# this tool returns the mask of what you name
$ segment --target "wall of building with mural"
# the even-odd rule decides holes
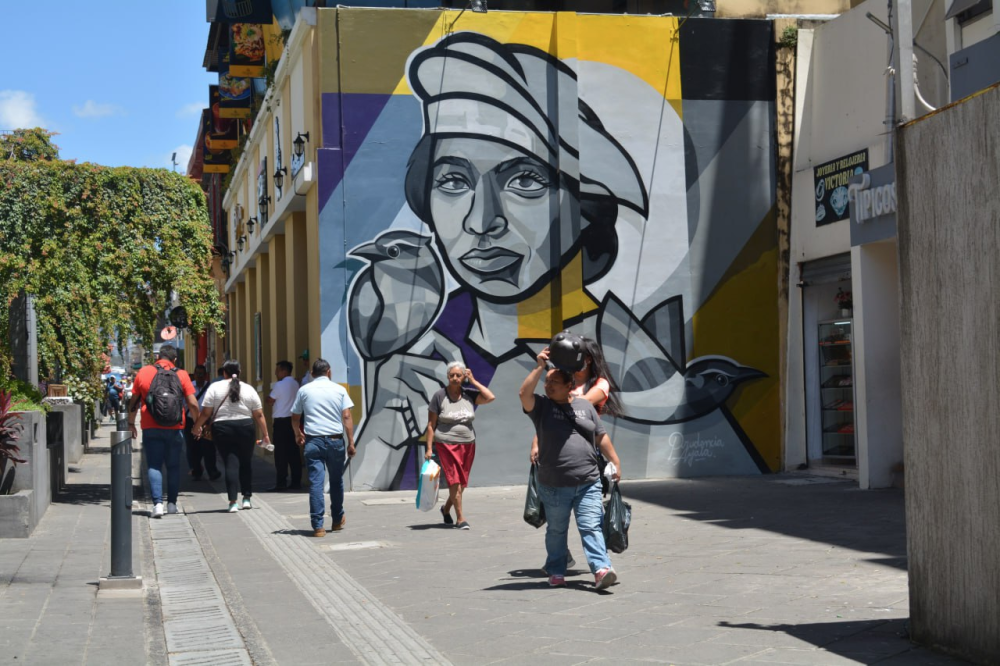
[[[628,478],[764,473],[780,468],[777,230],[775,224],[773,24],[763,21],[630,16],[503,12],[484,14],[413,10],[319,9],[317,23],[322,144],[317,151],[321,352],[334,366],[334,380],[348,384],[359,406],[358,451],[351,473],[354,488],[413,488],[430,398],[444,383],[446,361],[460,359],[498,398],[476,411],[477,450],[471,485],[524,483],[533,430],[516,397],[520,384],[551,335],[567,327],[598,340],[619,388],[625,415],[606,422]]]

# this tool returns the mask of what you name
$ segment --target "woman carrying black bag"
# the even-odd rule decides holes
[[[553,339],[552,364],[548,347],[537,356],[537,365],[525,379],[519,392],[522,407],[534,423],[538,439],[538,447],[532,451],[532,462],[537,465],[538,492],[547,522],[546,539],[547,560],[545,566],[551,586],[564,586],[567,566],[567,534],[570,516],[574,514],[587,560],[598,590],[606,589],[618,580],[610,561],[602,530],[603,514],[600,479],[595,446],[616,466],[614,481],[620,480],[620,460],[593,406],[586,400],[572,396],[574,363],[568,362],[566,351],[581,348],[578,335],[563,333]],[[536,395],[534,391],[543,374],[545,395]]]

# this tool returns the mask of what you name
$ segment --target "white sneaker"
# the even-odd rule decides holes
[[[229,506],[228,512],[232,513],[240,511],[239,510],[239,506],[237,502],[231,502]]]
[[[248,510],[252,509],[251,501],[249,497],[244,497],[242,501],[242,509],[244,510]]]
[[[155,518],[161,518],[164,514],[163,503],[158,503],[154,505],[152,516]]]
[[[179,512],[176,503],[170,502],[167,505],[167,513],[170,514],[176,514]]]

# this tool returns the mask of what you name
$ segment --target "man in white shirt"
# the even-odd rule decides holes
[[[323,359],[317,359],[312,366],[313,381],[299,390],[292,408],[292,422],[298,445],[303,448],[304,458],[308,467],[310,487],[310,517],[315,537],[325,537],[323,483],[325,474],[329,473],[332,522],[332,530],[340,531],[346,523],[343,507],[344,492],[343,475],[346,460],[355,456],[355,447],[351,409],[353,403],[345,389],[331,380],[330,364]]]
[[[292,377],[293,365],[288,361],[282,360],[276,364],[275,373],[277,380],[273,385],[267,402],[272,408],[274,443],[274,458],[276,473],[276,484],[267,492],[279,492],[287,489],[296,490],[301,488],[302,465],[301,452],[295,441],[295,436],[292,428],[291,409],[299,389],[299,383]],[[287,476],[290,470],[290,484]]]

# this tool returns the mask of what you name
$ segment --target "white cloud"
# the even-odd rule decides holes
[[[175,115],[179,118],[199,116],[205,107],[204,102],[192,102],[178,109]]]
[[[13,129],[43,127],[47,124],[39,114],[36,108],[36,101],[34,95],[25,91],[13,90],[0,90],[0,129]]]
[[[72,108],[75,115],[81,118],[98,118],[125,114],[124,109],[116,105],[105,103],[99,103],[92,100],[88,100],[81,106],[75,104]]]
[[[171,161],[171,155],[176,154],[176,160],[178,168],[178,173],[185,173],[193,151],[192,145],[180,145],[170,152],[172,153],[165,156],[165,166],[169,169],[173,170],[173,165]]]

